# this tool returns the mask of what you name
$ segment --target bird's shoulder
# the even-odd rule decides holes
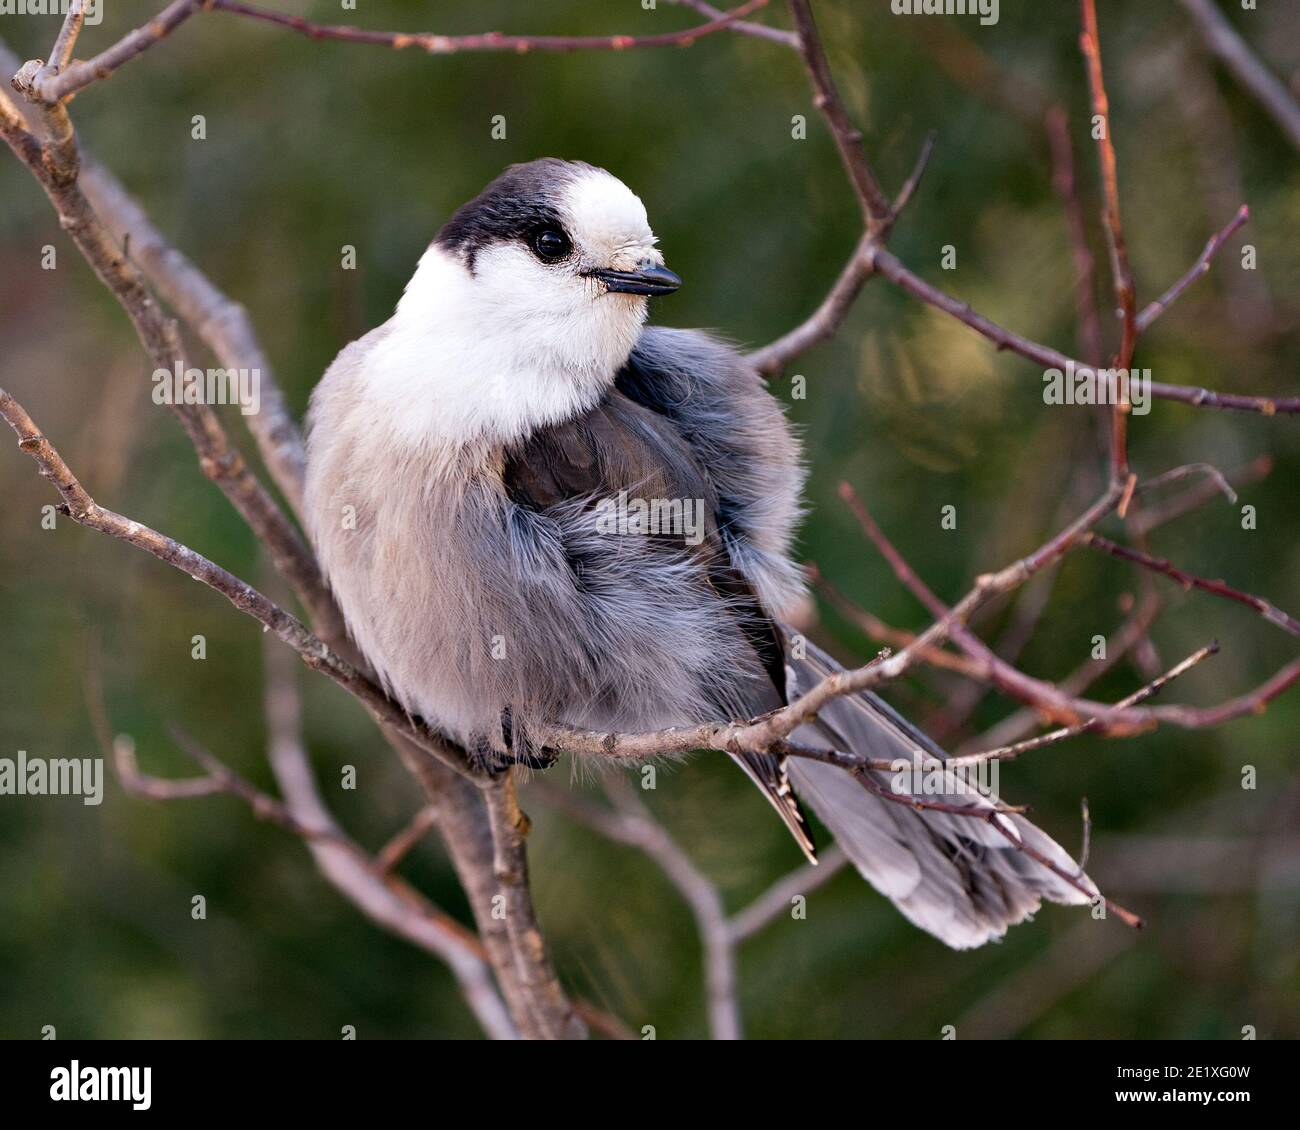
[[[642,498],[699,500],[710,513],[717,504],[707,473],[674,422],[613,389],[589,410],[573,418],[541,428],[505,450],[502,477],[507,492],[515,501],[537,509],[547,509],[579,499],[597,500],[624,492]]]

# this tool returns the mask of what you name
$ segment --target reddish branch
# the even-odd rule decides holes
[[[1095,0],[1081,0],[1083,29],[1079,41],[1086,61],[1105,202],[1103,217],[1110,254],[1111,269],[1121,325],[1121,340],[1112,366],[1123,371],[1130,368],[1138,337],[1135,287],[1121,218],[1116,155],[1112,140],[1108,97],[1105,89],[1095,5]],[[1124,480],[1128,474],[1127,433],[1128,396],[1121,384],[1118,398],[1111,408],[1111,476],[1114,481]],[[1120,506],[1121,514],[1127,509],[1125,504]]]
[[[953,767],[969,765],[995,760],[1012,760],[1024,753],[1102,729],[1100,718],[1093,717],[1070,726],[1063,727],[1024,741],[949,759],[948,764]],[[1176,678],[1219,651],[1218,643],[1213,643],[1200,649],[1161,676],[1126,697],[1115,705],[1119,708],[1127,708],[1148,700],[1159,693]]]
[[[1300,636],[1300,622],[1265,599],[1233,588],[1221,580],[1211,580],[1197,576],[1177,567],[1167,559],[1154,557],[1134,548],[1118,544],[1091,532],[1084,540],[1084,544],[1122,560],[1136,564],[1165,576],[1186,589],[1197,589],[1247,606],[1271,623],[1292,635]]]
[[[1064,205],[1075,267],[1076,309],[1079,342],[1083,356],[1091,366],[1102,365],[1104,358],[1095,289],[1095,264],[1089,243],[1083,210],[1079,197],[1075,174],[1073,150],[1065,111],[1057,104],[1047,110],[1045,125],[1053,160],[1053,186]]]
[[[1095,364],[1084,365],[1060,351],[1015,334],[972,310],[969,305],[947,294],[917,276],[884,246],[890,227],[897,214],[883,194],[862,144],[862,135],[848,117],[836,89],[807,0],[789,0],[800,38],[800,50],[816,95],[815,102],[831,130],[843,164],[864,213],[866,231],[825,301],[804,323],[781,338],[751,354],[751,361],[767,376],[781,371],[800,353],[832,335],[845,318],[864,282],[874,274],[882,275],[914,297],[953,316],[1002,349],[1014,352],[1048,369],[1089,369]],[[1214,392],[1208,389],[1151,382],[1151,396],[1199,407],[1248,411],[1270,416],[1281,413],[1300,413],[1300,397],[1273,398]],[[1125,340],[1119,353],[1122,357],[1136,340],[1137,316],[1125,319]],[[1127,277],[1127,254],[1121,233],[1116,278]],[[1152,305],[1145,329],[1164,309],[1160,300]],[[1118,225],[1118,196],[1107,212]],[[1222,243],[1221,238],[1204,258],[1206,263]],[[1117,456],[1124,457],[1123,444],[1116,445]],[[1199,260],[1190,275],[1202,270]],[[1106,160],[1113,164],[1113,148]]]
[[[835,85],[808,0],[791,0],[790,5],[797,31],[799,48],[813,88],[815,104],[829,125],[844,167],[862,207],[868,232],[877,232],[887,227],[892,215],[892,209],[867,158],[861,133],[849,118]]]
[[[172,33],[182,23],[201,11],[218,11],[273,24],[314,39],[383,46],[395,49],[415,48],[436,56],[470,52],[560,52],[689,46],[704,37],[726,30],[767,4],[770,0],[750,0],[695,27],[652,35],[566,36],[538,36],[510,35],[498,32],[450,36],[431,33],[374,31],[345,25],[323,24],[233,0],[175,0],[156,17],[91,59],[71,64],[59,74],[46,76],[32,88],[35,96],[47,103],[59,102],[112,73]]]

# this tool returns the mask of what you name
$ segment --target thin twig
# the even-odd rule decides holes
[[[518,804],[513,769],[496,778],[478,783],[493,833],[493,870],[502,912],[515,961],[517,975],[529,1007],[530,1035],[545,1039],[580,1039],[586,1035],[586,1026],[565,995],[554,969],[546,942],[537,921],[530,891],[525,839],[530,825]]]
[[[1221,580],[1211,580],[1190,573],[1176,566],[1166,559],[1158,558],[1128,546],[1123,546],[1091,532],[1083,539],[1083,543],[1117,558],[1139,565],[1165,576],[1186,589],[1194,588],[1249,607],[1270,623],[1295,636],[1300,636],[1300,621],[1263,598],[1235,589]]]
[[[429,805],[418,811],[406,827],[392,837],[384,847],[377,853],[376,861],[381,870],[387,873],[395,870],[401,862],[437,823],[437,811]]]
[[[533,787],[549,805],[611,841],[635,848],[654,861],[691,910],[704,955],[705,987],[711,1037],[718,1040],[741,1039],[742,1027],[736,992],[734,941],[728,929],[722,899],[715,885],[706,877],[622,778],[609,778],[604,787],[613,807],[595,803],[571,791],[539,782]]]
[[[793,897],[808,895],[834,878],[851,861],[837,843],[820,852],[817,866],[806,863],[776,882],[746,907],[731,916],[727,923],[728,933],[733,944],[745,941],[754,936],[781,917],[789,915]]]
[[[509,35],[497,32],[451,36],[432,33],[374,31],[346,25],[325,24],[231,0],[175,0],[146,25],[136,29],[90,60],[73,63],[58,75],[46,76],[33,86],[33,95],[46,103],[57,103],[105,78],[171,34],[190,17],[202,11],[221,11],[240,17],[271,23],[313,39],[375,45],[396,49],[414,48],[432,55],[448,55],[467,52],[557,52],[691,46],[700,39],[725,30],[766,5],[769,0],[750,0],[696,27],[651,35],[551,36]]]
[[[1215,478],[1211,477],[1196,486],[1185,491],[1158,507],[1146,507],[1133,516],[1130,522],[1130,530],[1139,535],[1143,535],[1197,508],[1220,493],[1222,488]],[[1233,488],[1256,482],[1268,476],[1273,469],[1274,461],[1270,455],[1264,455],[1256,458],[1249,464],[1223,475],[1234,498],[1236,493]]]
[[[1300,105],[1285,85],[1268,70],[1211,0],[1182,0],[1182,4],[1192,18],[1203,40],[1210,49],[1279,126],[1295,148],[1300,149]]]
[[[1136,322],[1139,332],[1144,331],[1197,280],[1209,272],[1213,258],[1228,239],[1248,221],[1250,214],[1248,206],[1243,204],[1228,224],[1208,240],[1195,264],[1161,296],[1150,303],[1138,314]]]
[[[1066,217],[1075,268],[1076,315],[1079,344],[1083,356],[1092,367],[1104,364],[1099,314],[1097,309],[1095,263],[1088,240],[1082,205],[1079,196],[1067,116],[1062,106],[1054,105],[1046,113],[1045,124],[1053,161],[1053,187],[1062,201]]]
[[[980,752],[948,759],[946,763],[949,767],[962,767],[992,761],[1014,760],[1023,753],[1060,743],[1074,737],[1094,732],[1101,728],[1100,719],[1093,717],[1070,726],[1062,727],[1028,740]],[[1117,708],[1127,708],[1148,700],[1156,695],[1175,679],[1219,651],[1217,642],[1201,648],[1164,674],[1126,697],[1116,704]]]
[[[65,502],[60,510],[77,523],[128,542],[215,590],[242,612],[256,620],[297,652],[305,665],[326,675],[364,704],[376,719],[394,728],[448,766],[467,774],[468,768],[464,752],[453,747],[421,721],[414,720],[365,675],[326,646],[299,621],[253,587],[190,548],[145,525],[97,505],[56,450],[41,433],[25,410],[6,392],[0,388],[0,415],[19,436],[19,447],[35,461],[42,476],[52,482]]]
[[[789,0],[799,40],[799,49],[813,86],[815,104],[829,125],[843,164],[860,203],[868,231],[874,233],[889,224],[893,211],[889,201],[882,191],[862,144],[862,134],[849,118],[841,100],[828,63],[808,0]]]
[[[792,32],[759,23],[738,19],[728,25],[727,31],[776,43],[794,50],[798,50],[798,37]],[[669,0],[669,2],[690,8],[699,14],[711,19],[721,18],[726,13],[706,0]]]

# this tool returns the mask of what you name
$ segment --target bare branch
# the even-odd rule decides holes
[[[1045,368],[1084,370],[1090,367],[1055,349],[1030,340],[1000,326],[974,311],[969,305],[945,293],[915,275],[895,255],[883,248],[874,245],[870,251],[872,267],[912,296],[951,315],[996,345],[999,350],[1010,350]],[[1273,398],[1216,392],[1203,388],[1151,382],[1149,390],[1153,398],[1180,402],[1196,407],[1252,412],[1268,416],[1300,413],[1300,397]]]
[[[562,991],[535,913],[530,893],[525,841],[530,826],[517,801],[513,769],[494,779],[478,783],[490,820],[494,845],[493,870],[520,986],[529,1007],[524,1035],[530,1038],[557,1039],[580,1039],[586,1036],[586,1025]]]
[[[1075,173],[1073,152],[1066,113],[1060,105],[1053,105],[1046,111],[1045,124],[1053,161],[1053,187],[1064,205],[1075,268],[1076,312],[1078,338],[1081,352],[1090,365],[1099,366],[1104,362],[1100,325],[1095,289],[1095,262],[1089,243]]]
[[[769,0],[751,0],[696,27],[645,36],[536,36],[508,35],[497,32],[452,36],[431,33],[374,31],[345,25],[323,24],[232,0],[174,0],[159,15],[90,60],[72,63],[61,74],[44,76],[31,86],[32,96],[46,103],[57,103],[109,75],[169,35],[181,24],[200,11],[219,11],[280,26],[313,39],[375,45],[396,49],[415,48],[432,55],[447,55],[468,52],[556,52],[690,46],[702,38],[727,29],[766,5]]]
[[[85,21],[85,13],[83,0],[71,0],[68,6],[64,22],[52,48],[48,65],[57,73],[68,65]]]
[[[1095,130],[1105,203],[1103,218],[1110,251],[1113,281],[1122,324],[1122,338],[1115,360],[1116,368],[1128,368],[1136,345],[1137,335],[1135,288],[1121,219],[1116,155],[1114,149],[1108,99],[1104,82],[1095,0],[1081,0],[1082,30],[1080,44],[1085,60],[1094,119],[1099,119],[1100,130]],[[1118,462],[1114,470],[1118,478],[1128,473],[1123,444],[1123,419],[1115,423],[1118,446],[1115,456]],[[1117,415],[1124,416],[1123,409],[1117,406]]]
[[[1144,708],[1156,722],[1167,722],[1186,729],[1213,728],[1240,717],[1262,713],[1271,701],[1300,681],[1300,658],[1286,665],[1260,686],[1249,692],[1216,706],[1201,708],[1178,705]]]
[[[706,997],[711,1037],[717,1040],[741,1039],[741,1021],[736,996],[735,955],[721,897],[715,885],[702,873],[622,778],[609,778],[604,789],[615,807],[594,803],[570,791],[539,782],[536,787],[547,804],[613,842],[636,848],[655,862],[692,911],[704,955]]]
[[[1206,45],[1275,121],[1296,149],[1300,149],[1300,106],[1285,85],[1268,70],[1223,15],[1212,0],[1181,0],[1190,15]]]
[[[825,299],[806,321],[776,340],[748,355],[748,360],[763,376],[774,377],[798,356],[833,336],[839,329],[872,271],[871,249],[884,233],[868,230],[863,236]],[[932,130],[925,140],[912,173],[904,184],[891,210],[888,226],[892,225],[910,201],[923,176],[933,151],[936,135]]]
[[[749,939],[783,916],[789,914],[793,897],[809,894],[834,878],[850,861],[839,845],[833,845],[820,853],[817,866],[806,863],[775,883],[752,903],[731,917],[726,925],[733,945]]]
[[[1137,317],[1137,329],[1143,332],[1196,281],[1210,270],[1211,260],[1223,245],[1249,218],[1249,206],[1242,205],[1231,221],[1208,240],[1199,258],[1190,270],[1157,299],[1148,304]]]
[[[433,55],[447,55],[467,52],[567,52],[591,50],[620,50],[666,47],[689,47],[702,38],[728,29],[766,5],[769,0],[749,0],[701,25],[676,31],[640,36],[621,35],[589,36],[509,35],[497,32],[452,36],[434,34],[372,31],[348,26],[321,24],[231,0],[206,0],[211,9],[277,24],[317,40],[330,40],[378,45],[398,49],[414,47]]]
[[[873,614],[853,602],[824,576],[816,566],[810,564],[807,570],[816,589],[843,615],[856,625],[872,639],[896,648],[908,647],[916,641],[916,633],[887,625]],[[972,679],[980,679],[983,671],[966,656],[939,649],[926,649],[918,658],[927,665],[961,674]]]
[[[1197,508],[1220,493],[1222,488],[1216,478],[1210,477],[1198,485],[1183,492],[1159,507],[1146,508],[1134,515],[1130,521],[1130,530],[1137,535],[1143,535]],[[1235,500],[1234,486],[1243,486],[1263,479],[1271,473],[1274,463],[1271,456],[1265,455],[1257,458],[1247,465],[1220,476],[1229,484],[1230,497]]]
[[[1101,728],[1100,720],[1094,717],[1084,721],[1043,734],[1023,742],[949,759],[947,764],[954,767],[970,765],[997,760],[1013,760],[1023,753],[1062,742],[1071,738],[1096,731]],[[1211,643],[1189,656],[1169,671],[1131,694],[1116,704],[1117,709],[1134,706],[1153,697],[1172,681],[1219,650],[1218,643]]]
[[[186,546],[149,527],[100,506],[88,494],[57,451],[39,431],[27,412],[5,391],[0,388],[0,414],[19,436],[19,447],[35,460],[41,475],[53,483],[65,501],[61,511],[80,524],[128,542],[217,591],[242,612],[258,621],[297,652],[305,665],[329,677],[363,703],[377,720],[396,729],[449,767],[465,774],[468,770],[464,752],[453,747],[421,721],[413,720],[366,676],[327,647],[299,621],[248,584]]]
[[[1200,577],[1182,570],[1166,559],[1158,558],[1128,546],[1121,545],[1090,532],[1084,539],[1083,543],[1117,558],[1136,564],[1165,576],[1186,589],[1194,588],[1248,606],[1270,623],[1295,636],[1300,636],[1300,621],[1263,598],[1235,589],[1221,580],[1212,580]]]
[[[111,238],[81,190],[75,161],[70,168],[61,157],[50,159],[51,147],[33,153],[24,127],[0,108],[0,132],[37,178],[59,213],[60,221],[92,268],[121,305],[155,367],[170,372],[186,368],[175,323],[165,317],[141,276]],[[328,628],[332,635],[343,636],[341,619],[310,550],[228,438],[214,409],[208,404],[175,404],[171,406],[196,450],[203,474],[216,483],[270,552],[278,570],[287,578],[315,621]],[[55,111],[66,120],[66,112],[59,106]]]
[[[758,23],[737,19],[728,26],[728,30],[734,33],[770,41],[798,51],[798,36],[792,32]],[[703,0],[669,0],[669,2],[690,8],[699,14],[711,19],[721,19],[725,14],[721,9]]]
[[[1057,684],[1061,690],[1072,697],[1081,695],[1136,647],[1146,636],[1159,611],[1159,600],[1145,593],[1143,599],[1139,601],[1117,630],[1109,636],[1104,659],[1087,659]],[[967,742],[956,751],[962,756],[981,742],[985,745],[1001,745],[1015,742],[1041,721],[1040,712],[1033,708],[1022,708],[1009,715],[974,742]]]
[[[799,49],[813,87],[815,104],[826,120],[839,151],[841,159],[862,208],[866,227],[873,234],[888,227],[893,211],[889,201],[882,191],[862,145],[862,134],[847,116],[833,78],[808,0],[789,0],[799,40]]]
[[[437,810],[429,806],[420,809],[405,828],[395,835],[377,854],[376,861],[381,870],[386,872],[392,872],[437,823]]]
[[[748,361],[765,377],[774,377],[801,354],[834,336],[839,329],[873,270],[871,254],[875,238],[870,234],[864,234],[824,300],[807,320],[771,343],[748,354]]]
[[[219,290],[190,259],[169,243],[113,174],[82,151],[79,185],[116,246],[130,248],[130,259],[168,305],[197,333],[225,368],[256,370],[260,375],[260,404],[258,413],[240,416],[257,442],[261,456],[274,481],[295,511],[300,513],[305,458],[301,436],[254,331],[246,310]],[[12,72],[20,66],[18,59],[0,41],[0,70]],[[317,618],[317,627],[333,640],[337,635],[327,623]],[[39,149],[30,156],[39,161]]]
[[[182,23],[205,6],[205,0],[175,0],[146,25],[133,30],[112,46],[89,60],[72,62],[58,73],[42,75],[23,92],[34,100],[46,104],[59,103],[94,82],[108,77],[116,70],[166,37]]]

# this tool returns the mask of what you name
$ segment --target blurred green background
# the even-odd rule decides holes
[[[307,39],[223,14],[206,14],[74,102],[82,142],[118,174],[167,235],[249,309],[295,412],[340,346],[387,317],[424,246],[448,214],[509,163],[552,153],[607,166],[642,195],[669,262],[688,284],[652,314],[665,324],[711,326],[756,347],[796,324],[821,298],[857,239],[859,215],[794,53],[772,43],[721,34],[686,50],[436,57]],[[741,997],[749,1036],[822,1038],[971,1036],[1238,1038],[1245,1024],[1267,1037],[1300,1037],[1300,690],[1212,733],[1165,730],[1122,742],[1084,738],[1005,766],[1001,790],[1072,850],[1079,844],[1081,796],[1092,808],[1094,878],[1149,921],[1142,934],[1056,907],[976,953],[948,952],[847,871],[809,897],[807,921],[779,921],[740,950]],[[110,773],[104,803],[0,797],[0,1037],[32,1038],[51,1023],[62,1037],[319,1037],[457,1037],[477,1034],[450,977],[434,960],[373,928],[317,875],[302,845],[225,797],[160,805],[125,796]],[[790,403],[808,445],[810,511],[799,551],[856,602],[900,628],[926,620],[860,535],[835,490],[847,478],[937,593],[955,599],[975,574],[1031,549],[1097,489],[1101,448],[1089,408],[1044,407],[1038,370],[875,280],[836,340],[800,359],[808,396]],[[888,0],[822,1],[815,6],[837,77],[888,190],[902,183],[928,130],[939,132],[933,163],[892,244],[918,272],[1018,332],[1075,352],[1074,266],[1040,113],[1052,101],[1069,112],[1089,236],[1105,267],[1075,4],[1003,1],[1000,21],[890,15]],[[1244,199],[1252,218],[1197,287],[1146,336],[1138,357],[1158,380],[1263,394],[1296,393],[1300,194],[1294,155],[1278,130],[1203,54],[1179,3],[1101,2],[1101,24],[1129,244],[1143,302],[1181,275]],[[0,437],[0,756],[97,756],[84,699],[86,665],[99,664],[114,730],[134,735],[146,771],[191,774],[166,731],[177,720],[234,767],[269,788],[261,710],[261,631],[210,592],[135,550],[69,523],[42,531],[39,508],[54,498],[26,458]],[[253,537],[201,474],[179,427],[150,400],[149,366],[120,311],[79,258],[35,183],[7,151],[0,159],[0,382],[23,401],[100,502],[158,527],[250,579],[261,569]],[[706,1034],[699,953],[688,909],[647,859],[576,827],[526,794],[536,901],[566,984],[630,1024],[668,1038]],[[1238,508],[1218,499],[1154,534],[1154,551],[1300,610],[1298,422],[1157,405],[1132,423],[1132,462],[1145,477],[1194,460],[1230,469],[1270,454],[1272,476],[1242,489],[1259,529],[1243,530]],[[800,861],[780,822],[722,757],[662,770],[651,806],[737,910]],[[420,803],[413,785],[356,704],[304,672],[308,740],[327,799],[363,843],[380,846]],[[664,0],[426,2],[365,1],[355,13],[324,3],[281,5],[296,13],[383,29],[647,34],[700,21]],[[1215,637],[1224,650],[1168,691],[1168,700],[1210,704],[1249,690],[1295,654],[1295,642],[1241,608],[1159,582],[1165,605],[1151,638],[1165,667]],[[1123,619],[1139,578],[1119,561],[1079,552],[1064,564],[1021,665],[1051,679],[1070,673]],[[1300,75],[1300,8],[1267,3],[1236,20],[1279,75]],[[432,837],[403,868],[440,905],[469,920],[452,870]],[[932,728],[960,683],[926,672],[890,693],[898,706]],[[156,11],[162,1],[110,0],[104,23],[83,33],[79,54],[95,52]],[[58,19],[3,16],[0,34],[23,58],[47,53]],[[878,647],[823,604],[811,632],[846,661]],[[945,742],[959,745],[1014,709],[991,696]],[[1146,679],[1124,660],[1092,692],[1119,699]],[[1004,604],[978,626],[993,640],[1015,614]],[[1258,270],[1241,270],[1241,243],[1258,248]],[[208,898],[208,921],[190,920],[192,895]],[[342,766],[358,767],[359,788],[339,788]],[[40,269],[43,245],[57,247],[57,270]],[[193,635],[207,636],[207,659],[190,659]],[[957,507],[957,530],[939,528],[945,505]],[[1258,788],[1242,790],[1242,766],[1257,767]],[[492,116],[505,115],[507,139],[490,138]],[[351,244],[359,267],[340,270],[341,247]],[[798,114],[808,116],[808,140],[790,136]],[[956,270],[940,269],[943,246],[956,248]],[[777,3],[759,18],[789,27]]]

